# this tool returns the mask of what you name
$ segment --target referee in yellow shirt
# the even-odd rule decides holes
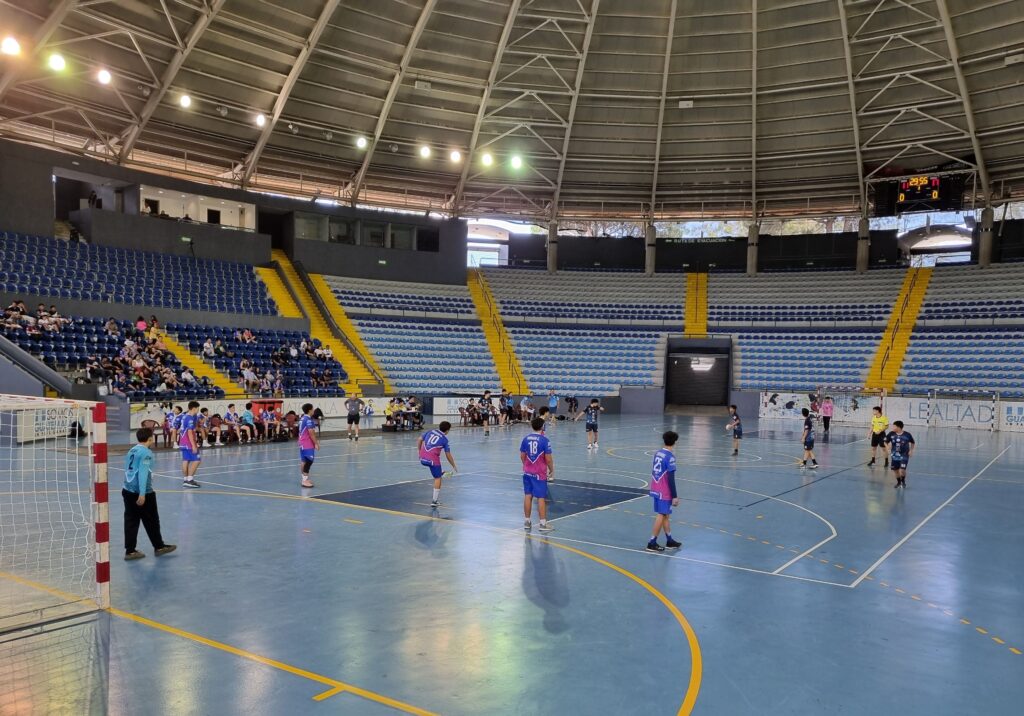
[[[875,406],[873,409],[873,415],[871,419],[870,440],[871,440],[872,456],[868,466],[873,466],[876,462],[876,452],[879,447],[883,450],[884,460],[884,466],[888,468],[889,460],[884,443],[889,425],[889,421],[888,417],[884,415],[881,406]]]

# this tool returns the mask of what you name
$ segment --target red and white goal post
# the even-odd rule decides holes
[[[0,633],[109,607],[110,564],[106,416],[105,403],[0,394]]]

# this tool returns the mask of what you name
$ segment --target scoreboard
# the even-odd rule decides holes
[[[943,201],[942,178],[938,176],[919,175],[900,180],[897,198],[897,208],[905,208],[910,205],[921,204],[932,206],[938,206]]]

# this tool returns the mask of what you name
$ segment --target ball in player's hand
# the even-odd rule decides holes
[[[728,431],[732,429],[732,424],[730,423],[725,426],[725,430]]]

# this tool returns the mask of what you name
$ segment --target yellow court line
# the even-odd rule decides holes
[[[259,663],[329,686],[329,690],[315,696],[314,700],[321,700],[342,692],[347,692],[378,703],[418,716],[438,716],[433,713],[383,695],[303,669],[226,644],[112,607],[109,610],[111,614],[162,631]]]
[[[526,535],[530,539],[537,540],[556,548],[565,550],[592,560],[629,578],[641,586],[658,599],[670,611],[682,628],[686,637],[691,655],[691,673],[684,699],[677,712],[677,716],[689,716],[692,712],[700,690],[703,668],[699,642],[694,631],[680,610],[661,592],[640,577],[625,569],[585,551],[563,544],[550,541],[545,538],[532,535]],[[436,521],[448,524],[460,524],[508,534],[512,534],[511,530],[458,520],[448,520],[436,517],[318,498],[279,494],[211,491],[201,494],[216,494],[232,496],[247,496],[309,501],[357,509],[424,521]]]

